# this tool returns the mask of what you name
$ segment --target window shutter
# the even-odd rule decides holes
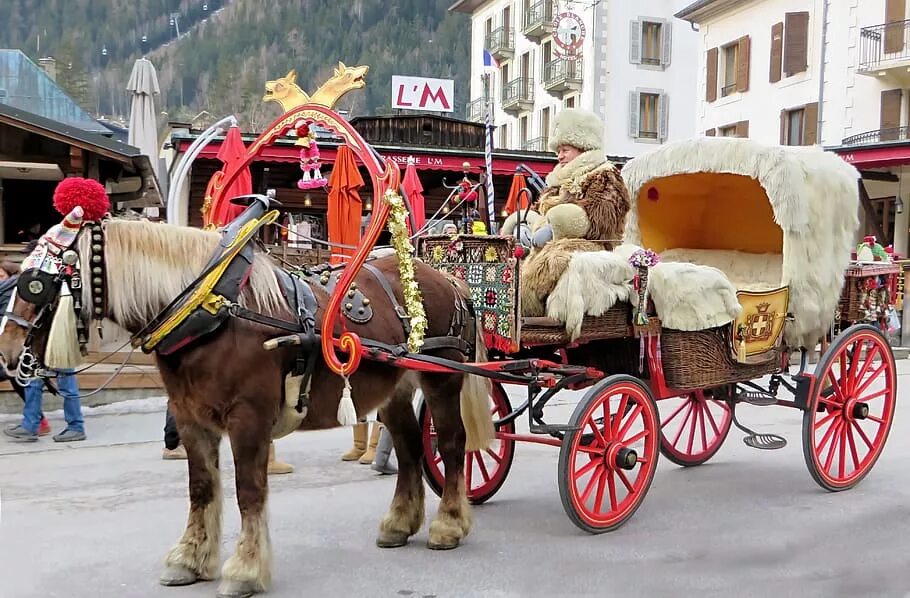
[[[787,145],[788,143],[787,135],[788,127],[788,110],[781,110],[780,115],[780,139],[779,141],[780,145]]]
[[[905,8],[906,0],[886,0],[886,12],[885,19],[886,23],[885,38],[885,54],[903,51],[905,39],[905,30],[904,23],[906,11]]]
[[[670,21],[666,21],[661,24],[662,41],[661,50],[661,64],[665,67],[670,65],[672,53],[672,24]]]
[[[637,20],[630,21],[630,63],[635,64],[641,64],[642,60],[642,22]]]
[[[900,111],[902,96],[902,89],[892,89],[892,90],[881,91],[880,126],[882,130],[880,134],[880,141],[886,141],[895,140],[899,137],[897,129],[900,127]]]
[[[660,141],[665,141],[668,137],[668,115],[669,111],[668,100],[668,94],[662,92],[658,99],[658,137]]]
[[[716,136],[716,129],[714,128],[710,128],[712,129],[708,129],[705,133],[706,136],[712,137]]]
[[[715,47],[708,50],[706,64],[706,102],[714,102],[717,98],[718,59],[719,48]]]
[[[809,12],[797,12],[795,13],[786,13],[784,32],[785,36],[784,55],[784,71],[787,76],[806,71],[807,67]]]
[[[769,81],[773,83],[781,81],[784,26],[784,22],[779,22],[772,26],[771,31],[770,69]]]
[[[802,145],[813,145],[817,143],[818,117],[818,102],[807,104],[804,108],[803,138]]]
[[[736,92],[742,92],[748,91],[749,87],[750,55],[750,37],[746,36],[738,40],[738,50],[737,57],[738,61],[736,75]]]
[[[630,91],[629,100],[629,133],[630,137],[635,138],[639,137],[640,102],[640,93],[636,91]]]
[[[746,138],[748,137],[749,129],[749,121],[740,121],[735,124],[735,134],[737,137]]]

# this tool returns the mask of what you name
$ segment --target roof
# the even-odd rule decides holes
[[[95,120],[83,109],[46,73],[20,50],[2,49],[0,53],[0,103],[16,108],[26,109],[43,117],[91,132],[102,134],[110,134],[109,130]]]
[[[743,0],[697,0],[676,13],[675,17],[695,23],[704,21],[721,14],[728,9],[741,7],[744,3]]]
[[[449,12],[459,12],[469,14],[473,13],[479,7],[490,0],[456,0],[448,9]]]
[[[160,195],[159,185],[148,156],[141,154],[139,149],[127,144],[68,124],[55,121],[33,113],[0,103],[0,124],[7,124],[102,156],[128,166],[142,177],[146,186],[146,197],[153,202],[162,203]]]

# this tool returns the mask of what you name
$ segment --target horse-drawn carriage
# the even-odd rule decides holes
[[[442,499],[429,531],[429,548],[454,549],[472,528],[469,501],[481,502],[493,496],[508,475],[517,440],[559,446],[559,490],[566,512],[576,525],[593,533],[615,529],[635,512],[649,488],[661,453],[680,465],[697,465],[713,457],[729,433],[737,403],[788,405],[803,411],[805,463],[817,482],[830,491],[851,488],[870,471],[882,451],[893,417],[897,383],[893,354],[880,329],[864,325],[843,328],[811,372],[805,356],[831,329],[857,224],[857,172],[834,156],[815,149],[764,148],[744,140],[700,140],[671,144],[627,164],[622,172],[634,200],[623,244],[612,250],[574,254],[546,302],[546,315],[524,316],[521,309],[521,263],[512,237],[417,237],[420,260],[414,259],[398,165],[374,151],[330,106],[346,91],[363,86],[364,67],[338,67],[332,94],[309,96],[286,82],[280,87],[285,111],[249,148],[247,155],[215,174],[206,193],[216,206],[233,181],[264,147],[285,133],[318,125],[340,136],[370,171],[375,207],[361,244],[345,265],[283,270],[254,244],[258,230],[278,219],[278,204],[266,195],[240,198],[249,208],[220,232],[110,217],[104,188],[78,181],[71,196],[54,198],[64,217],[28,258],[0,327],[0,358],[24,378],[80,363],[92,325],[108,318],[130,331],[134,345],[155,354],[188,457],[191,505],[185,533],[168,555],[161,583],[181,586],[217,575],[221,512],[217,446],[225,432],[231,440],[242,525],[237,550],[223,565],[221,596],[246,596],[266,588],[272,571],[265,509],[268,442],[296,430],[342,426],[377,408],[394,439],[400,470],[392,503],[378,530],[379,547],[402,546],[420,530],[425,516],[421,473]],[[567,424],[544,420],[546,404],[564,389],[587,389]],[[373,256],[376,239],[388,225],[395,255]],[[782,438],[748,432],[747,443],[760,449],[780,446]],[[527,399],[513,410],[502,384],[527,387]],[[419,385],[425,402],[416,418],[411,401]],[[530,434],[517,434],[515,421],[526,412]],[[790,355],[799,350],[803,358],[797,372],[789,373]],[[792,401],[778,397],[781,387],[793,394]],[[662,416],[657,404],[673,404]]]
[[[658,452],[678,465],[691,466],[706,462],[719,450],[734,423],[748,434],[743,441],[754,448],[775,449],[787,444],[781,436],[756,433],[738,423],[734,414],[737,403],[789,406],[803,411],[803,451],[810,474],[822,487],[833,491],[851,488],[867,474],[879,456],[890,429],[896,395],[896,370],[891,349],[880,328],[843,322],[838,304],[858,225],[857,172],[838,157],[815,148],[766,147],[748,140],[711,138],[674,142],[627,163],[622,171],[633,201],[623,244],[610,251],[576,253],[547,299],[547,316],[522,316],[520,277],[523,250],[512,237],[436,237],[420,239],[420,256],[428,263],[469,282],[487,342],[510,365],[502,382],[527,386],[528,398],[514,409],[500,384],[492,394],[497,422],[497,446],[468,454],[465,475],[469,496],[476,504],[488,500],[505,482],[518,440],[559,446],[559,493],[568,516],[580,527],[595,533],[621,525],[638,508],[655,472]],[[546,423],[543,409],[559,390],[590,387],[566,424]],[[426,456],[425,475],[437,492],[442,478],[429,412],[421,405]],[[813,370],[807,367],[807,354],[829,338],[834,324],[840,330]],[[516,433],[515,421],[527,411],[530,436]],[[791,355],[802,354],[798,368],[791,367]],[[793,397],[780,397],[782,387]]]

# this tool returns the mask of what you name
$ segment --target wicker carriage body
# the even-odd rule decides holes
[[[841,330],[854,323],[868,323],[883,326],[891,307],[895,302],[902,273],[900,264],[894,263],[880,263],[864,263],[852,264],[846,271],[843,291],[838,306],[838,318]]]

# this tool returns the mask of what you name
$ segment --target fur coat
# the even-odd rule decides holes
[[[536,227],[552,224],[555,238],[542,247],[533,251],[521,268],[522,314],[528,316],[543,316],[546,312],[546,298],[555,287],[566,267],[572,253],[579,251],[593,251],[612,248],[621,243],[625,220],[631,206],[629,193],[617,168],[604,158],[600,150],[592,150],[580,154],[569,163],[557,166],[546,178],[548,186],[539,197],[539,210],[542,216]],[[557,206],[571,203],[583,210],[585,218],[571,222],[547,219],[547,213]]]

